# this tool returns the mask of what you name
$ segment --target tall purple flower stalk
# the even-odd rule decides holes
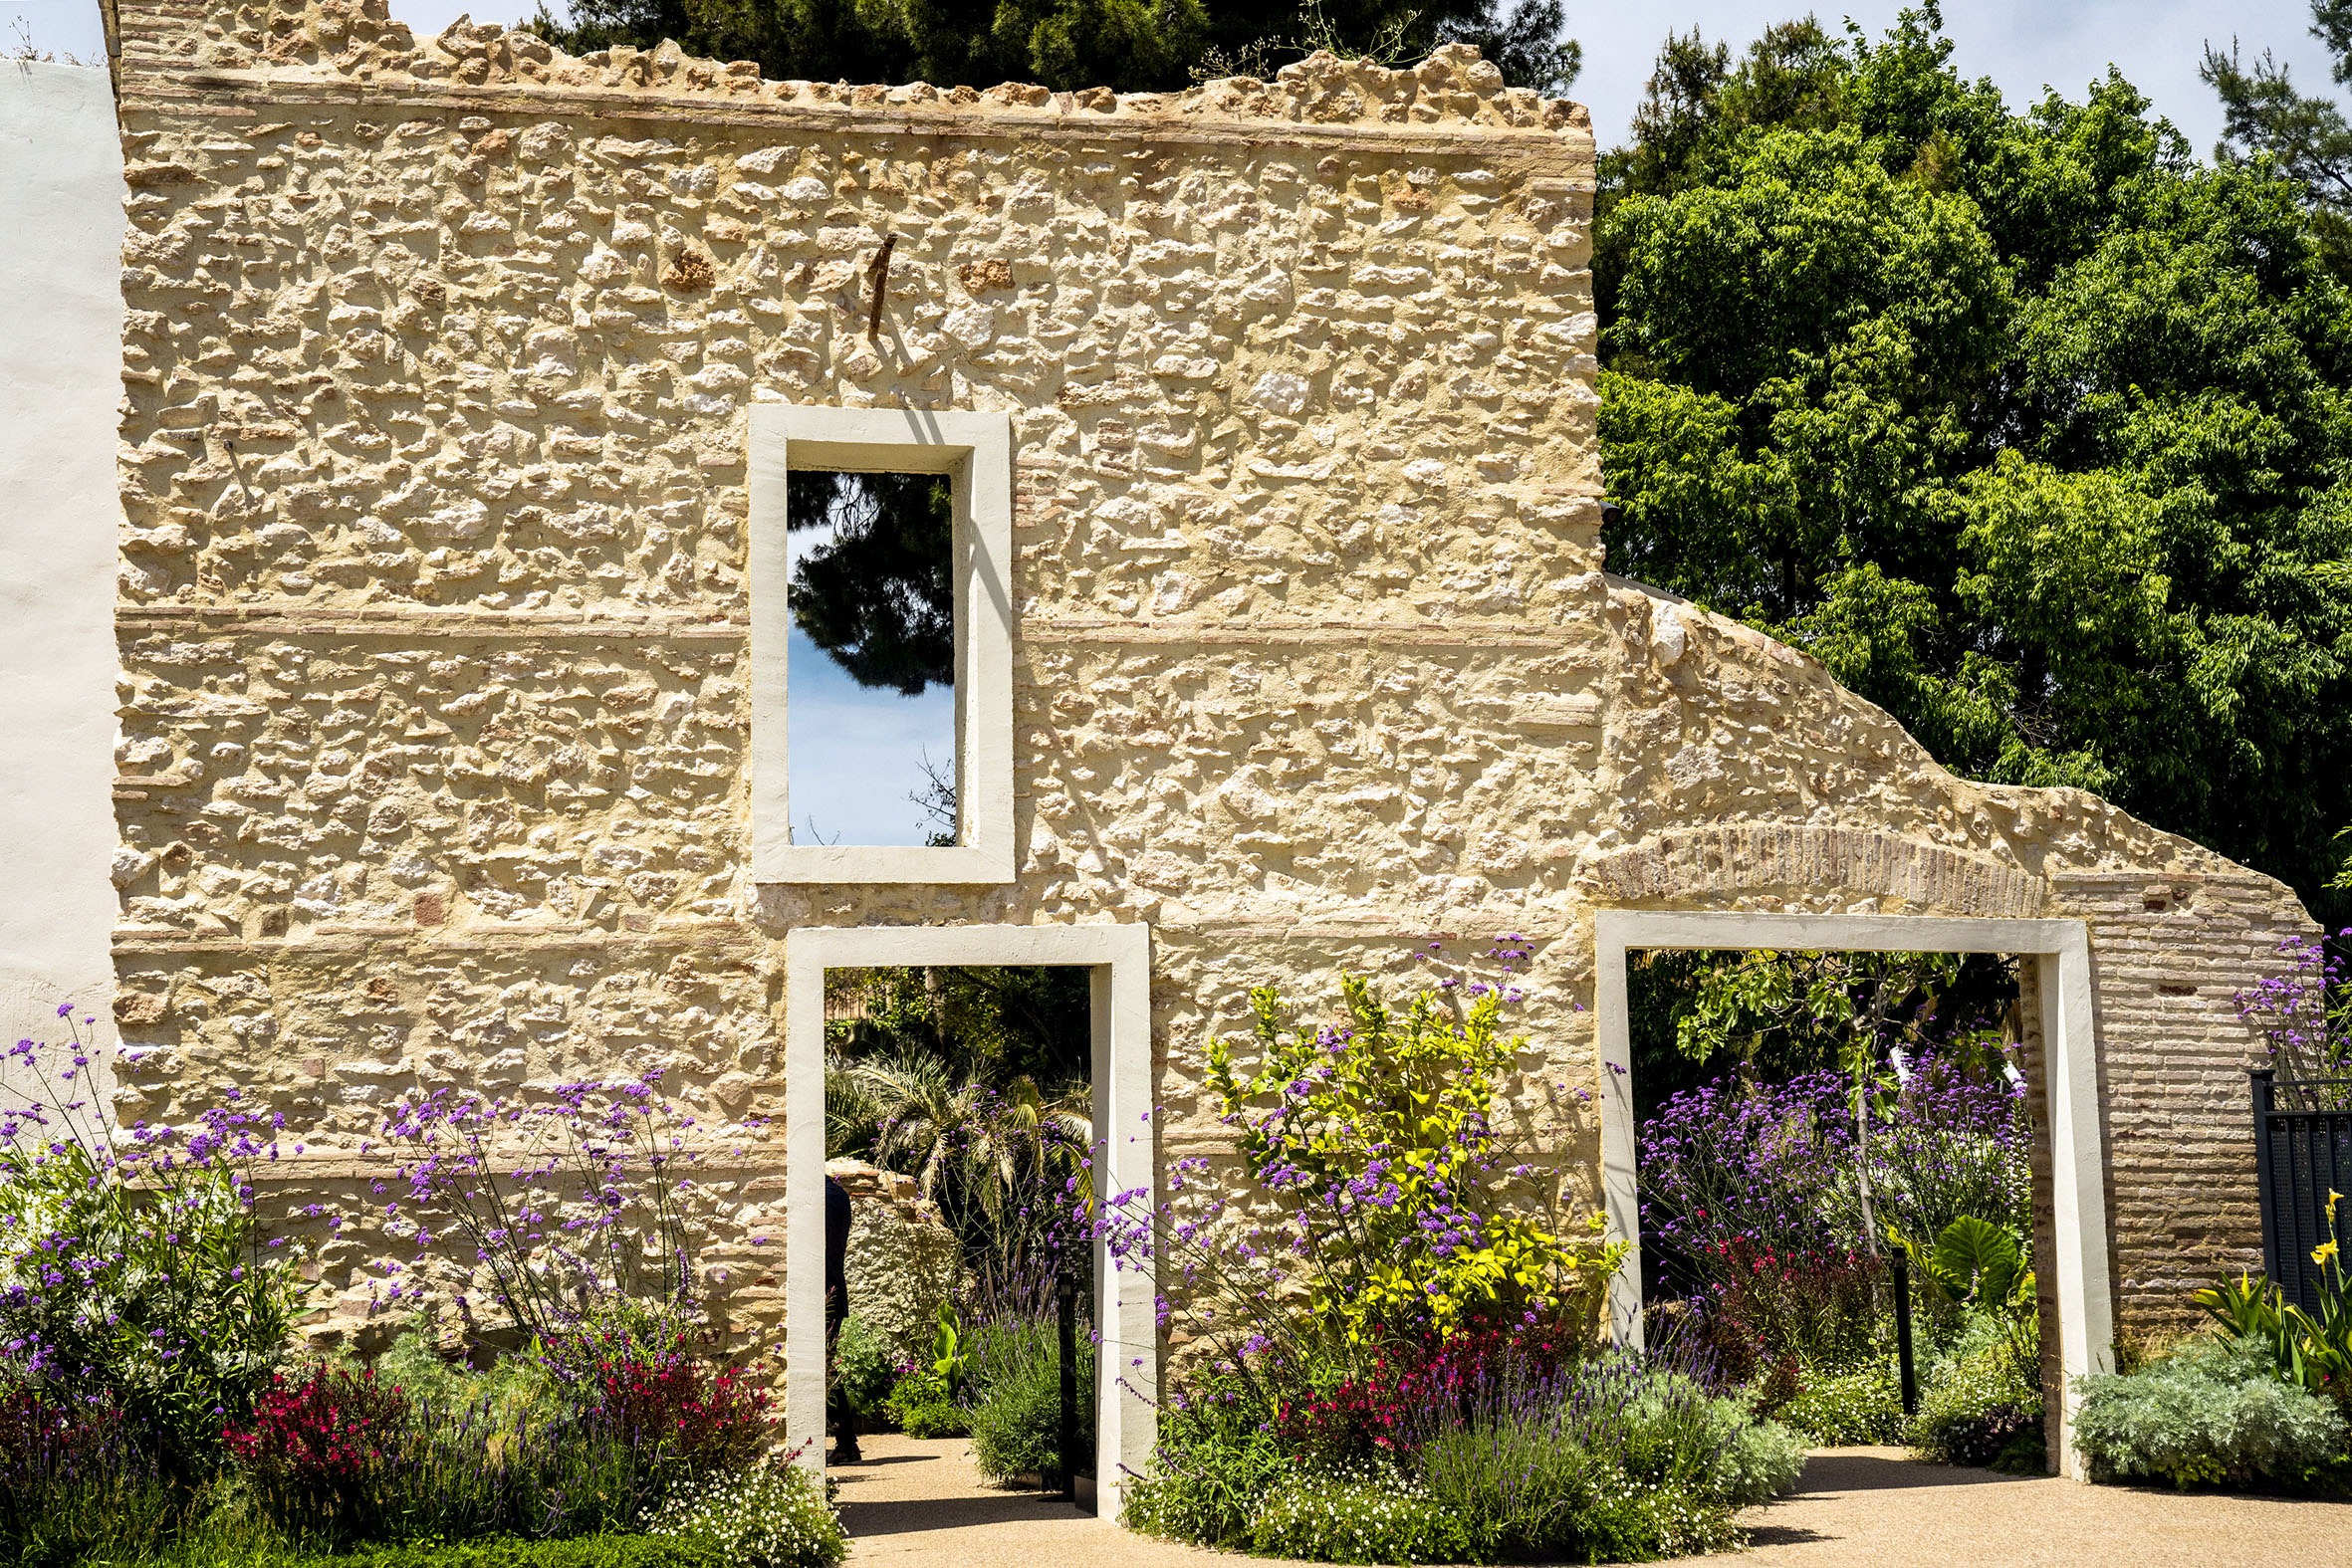
[[[439,1243],[457,1241],[486,1275],[491,1298],[520,1328],[542,1340],[555,1340],[617,1299],[634,1299],[689,1317],[700,1299],[690,1206],[701,1152],[688,1141],[698,1121],[660,1096],[658,1068],[634,1079],[561,1084],[546,1098],[523,1100],[438,1089],[407,1096],[388,1111],[383,1132],[401,1153],[383,1210],[386,1230],[414,1240],[419,1266],[394,1272],[388,1300],[417,1300],[429,1293],[424,1264]],[[455,1305],[470,1315],[472,1302],[460,1291]]]
[[[1721,1283],[1734,1258],[1841,1258],[1867,1248],[1854,1177],[1855,1134],[1850,1078],[1837,1069],[1818,1069],[1777,1085],[1746,1084],[1731,1076],[1676,1094],[1643,1127],[1638,1151],[1643,1234],[1662,1244],[1687,1290]],[[1873,1200],[1883,1216],[1908,1235],[1931,1237],[1964,1214],[2030,1232],[2030,1128],[2023,1080],[1970,1069],[1957,1057],[1929,1054],[1916,1059],[1899,1091],[1871,1096],[1868,1158]]]
[[[2283,1103],[2314,1103],[2330,1109],[2352,1103],[2352,1084],[2328,1084],[2328,1080],[2352,1079],[2352,926],[2329,938],[2294,937],[2279,944],[2282,970],[2234,995],[2239,1015],[2254,1025],[2265,1039],[2271,1066],[2279,1073]]]
[[[1847,1076],[1833,1069],[1819,1069],[1776,1086],[1749,1086],[1729,1077],[1674,1095],[1642,1129],[1639,1157],[1642,1232],[1699,1270],[1739,1239],[1786,1256],[1844,1251],[1846,1241],[1832,1222],[1851,1161],[1854,1138]]]
[[[278,1360],[305,1286],[300,1274],[301,1249],[264,1223],[256,1208],[259,1170],[279,1159],[284,1117],[229,1088],[222,1103],[181,1126],[118,1125],[102,1082],[100,1056],[69,1008],[58,1009],[68,1033],[62,1044],[22,1039],[8,1052],[14,1073],[31,1080],[36,1092],[0,1113],[0,1371],[9,1381],[108,1405],[158,1446],[167,1465],[186,1469],[216,1446],[223,1418],[242,1415]],[[114,1060],[126,1065],[140,1053],[118,1046]],[[315,1203],[301,1211],[307,1219],[326,1215]]]

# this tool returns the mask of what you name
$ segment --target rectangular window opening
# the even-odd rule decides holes
[[[1004,884],[1014,878],[1012,751],[1013,632],[1011,419],[1000,413],[761,404],[751,409],[749,577],[753,724],[751,768],[752,873],[758,883],[839,884]]]
[[[960,843],[956,708],[955,476],[945,473],[872,473],[795,467],[788,477],[787,545],[790,565],[788,683],[790,838],[795,845],[951,847]]]

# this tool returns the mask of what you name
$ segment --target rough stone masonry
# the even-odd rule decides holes
[[[417,1082],[504,1089],[649,1065],[714,1117],[780,1111],[784,933],[809,924],[1148,922],[1161,1155],[1219,1147],[1198,1100],[1205,1040],[1266,981],[1319,1008],[1342,967],[1409,976],[1408,945],[1530,935],[1529,1073],[1590,1085],[1596,907],[2081,917],[2091,929],[2117,1309],[2127,1328],[2179,1312],[2183,1286],[2257,1255],[2242,1071],[2255,1049],[2229,999],[2310,923],[2286,888],[2079,793],[1963,783],[1803,654],[1603,569],[1589,266],[1593,141],[1584,110],[1516,91],[1463,47],[1401,72],[1327,58],[1172,96],[779,83],[669,47],[568,58],[532,36],[467,22],[423,40],[371,1],[116,0],[114,25],[129,192],[121,474],[118,1013],[123,1039],[151,1051],[124,1087],[125,1115],[167,1120],[235,1083],[316,1132],[282,1174],[302,1192],[351,1191],[382,1106]],[[746,422],[757,401],[1006,411],[1015,430],[1015,881],[1005,886],[759,887],[747,873]],[[782,1280],[743,1240],[780,1218],[783,1150],[756,1142],[713,1189],[725,1311],[749,1335],[777,1327]],[[356,1226],[316,1252],[331,1326],[364,1313],[378,1238]],[[1598,1132],[1588,1121],[1558,1151],[1589,1196]],[[880,334],[868,340],[867,267],[893,239]]]

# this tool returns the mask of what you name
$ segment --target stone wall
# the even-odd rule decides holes
[[[493,1090],[651,1064],[715,1117],[781,1109],[782,935],[803,924],[1148,921],[1162,1153],[1219,1146],[1198,1104],[1203,1042],[1266,981],[1319,1007],[1340,968],[1408,975],[1407,944],[1532,935],[1529,1072],[1593,1081],[1591,909],[1605,905],[2086,916],[2099,951],[2125,1315],[2168,1311],[2174,1284],[2249,1249],[2228,1082],[2252,1049],[2227,1000],[2305,919],[2286,890],[2084,796],[1963,784],[1801,654],[1601,570],[1589,251],[1593,142],[1583,110],[1505,90],[1493,68],[1455,47],[1406,72],[1318,59],[1180,95],[824,87],[657,51],[571,59],[492,27],[418,40],[374,6],[124,0],[118,18],[129,210],[121,578],[123,918],[116,944],[124,1036],[152,1048],[129,1111],[169,1119],[238,1080],[319,1130],[304,1170],[339,1172],[401,1085],[458,1078]],[[758,887],[748,877],[744,410],[758,400],[1006,410],[1016,430],[1016,881],[1003,887]],[[720,1182],[730,1311],[755,1335],[774,1330],[782,1289],[734,1236],[779,1219],[781,1149],[757,1142]],[[356,1230],[320,1255],[344,1311],[364,1301],[369,1237]],[[2196,992],[2170,996],[2149,957],[2176,932],[2197,942]],[[865,266],[894,238],[880,337],[867,340]],[[1582,1184],[1597,1158],[1589,1123],[1560,1150]]]
[[[961,1277],[960,1245],[933,1206],[919,1196],[915,1179],[857,1161],[827,1160],[826,1172],[850,1197],[852,1219],[844,1269],[851,1311],[885,1336],[901,1353],[914,1354],[930,1346],[940,1305],[950,1299]]]

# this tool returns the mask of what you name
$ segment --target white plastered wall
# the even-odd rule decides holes
[[[5,1040],[55,1037],[59,1002],[70,999],[94,1018],[96,1033],[112,1038],[110,936],[118,908],[109,873],[118,838],[112,808],[117,663],[113,624],[118,504],[115,452],[121,378],[120,259],[124,188],[112,90],[104,70],[7,60],[0,63],[0,296],[9,306],[0,337],[0,1024]]]
[[[1632,949],[1917,951],[2013,954],[2038,966],[2042,1039],[2048,1042],[2046,1117],[2050,1135],[2055,1280],[2063,1379],[2058,1448],[2070,1476],[2088,1479],[2070,1433],[2083,1376],[2113,1370],[2113,1320],[2087,929],[2080,920],[1802,915],[1604,910],[1595,915],[1597,1038],[1601,1065],[1603,1201],[1614,1231],[1634,1243],[1610,1290],[1611,1331],[1622,1342],[1640,1344],[1643,1333],[1636,1134],[1626,981],[1626,955]]]
[[[1019,965],[1080,966],[1090,969],[1095,1191],[1155,1208],[1149,929],[1139,923],[1065,926],[797,928],[787,938],[787,1439],[803,1463],[823,1468],[825,1414],[823,1156],[824,1152],[824,972],[843,967]],[[1143,1470],[1154,1442],[1159,1357],[1154,1273],[1146,1259],[1114,1266],[1100,1241],[1095,1244],[1095,1323],[1101,1336],[1096,1396],[1096,1481],[1099,1514],[1118,1518],[1126,1475]],[[817,1333],[794,1332],[803,1324],[820,1326]]]

